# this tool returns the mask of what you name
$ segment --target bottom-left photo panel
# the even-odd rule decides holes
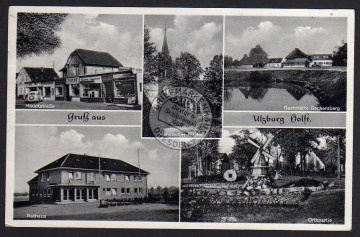
[[[83,126],[79,127],[67,126],[16,126],[14,170],[14,193],[13,214],[14,220],[93,220],[179,222],[179,174],[180,152],[164,146],[155,139],[141,139],[141,127],[103,127]]]

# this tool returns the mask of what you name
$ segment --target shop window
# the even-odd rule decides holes
[[[130,182],[130,176],[129,175],[125,175],[125,182]]]
[[[116,182],[117,178],[116,180],[116,174],[111,174],[111,182]]]
[[[129,80],[114,81],[115,91],[115,97],[130,97],[135,96],[135,80],[133,79]]]
[[[105,178],[108,183],[109,181],[110,183],[111,179],[109,174],[105,174]]]
[[[99,98],[101,96],[100,91],[100,83],[91,83],[87,84],[81,84],[82,90],[82,97]]]
[[[82,179],[81,174],[81,172],[75,172],[75,179],[77,180],[81,180]]]
[[[79,85],[75,84],[71,84],[69,87],[70,92],[70,96],[79,97]]]

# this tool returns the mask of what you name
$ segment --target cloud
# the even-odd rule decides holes
[[[59,71],[65,64],[71,52],[78,48],[100,51],[108,52],[125,66],[128,67],[136,67],[140,68],[142,64],[142,29],[140,25],[132,30],[124,30],[113,24],[99,20],[97,15],[70,14],[65,19],[56,35],[60,38],[62,44],[60,48],[56,49],[52,55],[48,55],[46,54],[38,56],[33,55],[32,57],[17,61],[17,68],[18,72],[23,66],[42,67],[52,67],[53,61],[54,61],[56,71]]]
[[[274,44],[278,39],[281,34],[281,27],[276,25],[269,21],[262,21],[256,26],[251,26],[247,28],[242,32],[240,31],[235,34],[229,33],[226,37],[226,51],[228,55],[231,51],[233,55],[236,54],[236,58],[241,59],[244,54],[249,54],[250,50],[258,44],[262,46],[266,45],[270,43]],[[268,50],[266,46],[265,51]]]
[[[222,53],[223,44],[222,43],[222,25],[201,16],[176,16],[174,19],[174,28],[167,28],[167,40],[171,56],[172,56],[173,60],[181,54],[181,52],[188,52],[194,55],[200,62],[203,69],[209,65],[212,58],[216,55]],[[160,28],[148,26],[149,27],[151,40],[156,46],[158,51],[161,51],[164,37],[164,30]]]
[[[34,171],[50,163],[68,153],[84,154],[119,159],[136,166],[138,165],[138,149],[141,168],[151,173],[151,178],[149,178],[149,185],[177,185],[178,181],[177,176],[179,172],[179,152],[161,146],[157,140],[152,140],[151,146],[143,144],[150,142],[137,139],[132,141],[122,134],[121,129],[112,133],[106,133],[95,136],[89,134],[89,132],[81,132],[77,129],[71,128],[60,129],[56,127],[35,127],[29,126],[16,129],[16,139],[15,168],[16,172],[15,177],[16,189],[22,191],[26,191],[28,187],[26,182],[35,176]]]
[[[225,40],[225,54],[231,56],[235,59],[241,59],[244,54],[249,54],[250,50],[258,44],[268,53],[269,57],[284,57],[290,53],[295,48],[300,48],[305,54],[328,53],[332,53],[334,47],[340,43],[342,39],[346,39],[346,31],[343,29],[340,30],[330,25],[325,25],[321,23],[317,24],[316,20],[311,21],[310,24],[306,24],[300,19],[287,24],[285,18],[283,23],[275,19],[276,24],[271,21],[261,21],[254,23],[250,26],[242,26],[240,19],[237,21],[231,21],[227,24]]]

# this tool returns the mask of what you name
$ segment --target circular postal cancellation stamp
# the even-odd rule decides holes
[[[156,138],[163,144],[173,149],[186,149],[194,146],[206,137],[211,127],[212,115],[210,106],[204,97],[198,92],[196,90],[185,87],[173,87],[169,86],[164,88],[156,97],[153,101],[149,116],[151,129]],[[185,140],[186,142],[181,142]]]

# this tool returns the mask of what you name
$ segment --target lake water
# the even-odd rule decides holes
[[[308,90],[300,86],[284,83],[258,83],[244,82],[240,87],[225,87],[224,96],[224,106],[225,110],[254,110],[277,111],[284,111],[284,106],[314,106],[319,105],[318,99]]]

